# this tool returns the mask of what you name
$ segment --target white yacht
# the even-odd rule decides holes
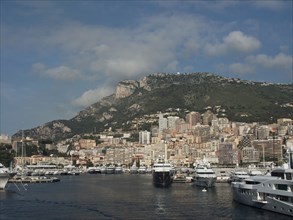
[[[106,173],[109,174],[114,174],[115,172],[115,165],[113,164],[111,164],[107,166],[106,169]]]
[[[195,185],[199,186],[208,187],[214,187],[217,179],[217,177],[215,173],[210,166],[210,164],[205,161],[201,161],[200,164],[199,162],[195,168],[195,171],[193,179]]]
[[[173,168],[171,164],[163,159],[164,158],[159,158],[157,162],[153,165],[153,169],[152,173],[153,179],[153,183],[155,186],[166,187],[170,186],[172,182],[172,177],[174,169]]]
[[[141,165],[138,169],[137,172],[140,174],[145,174],[147,170],[147,167],[145,165]]]
[[[251,176],[247,178],[241,182],[232,182],[231,184],[233,195],[233,199],[238,202],[247,205],[283,214],[293,216],[293,169],[276,169],[271,172],[271,176],[264,175],[256,176]]]
[[[123,169],[121,165],[122,164],[118,164],[115,168],[115,174],[122,174],[123,173]]]
[[[16,176],[16,173],[10,172],[8,168],[4,167],[4,165],[0,163],[0,190],[4,190],[7,184],[9,179],[13,177],[15,174]]]
[[[226,183],[228,182],[230,178],[228,174],[225,170],[222,170],[218,173],[216,182],[222,183]]]
[[[138,167],[136,166],[136,162],[135,160],[133,164],[130,168],[130,174],[137,174],[138,172]]]
[[[240,182],[250,177],[250,176],[247,171],[241,170],[233,170],[230,175],[230,178],[229,182]]]

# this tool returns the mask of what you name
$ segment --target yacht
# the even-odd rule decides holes
[[[122,174],[123,173],[123,169],[121,165],[122,164],[118,164],[115,168],[115,174]]]
[[[210,166],[210,164],[204,161],[199,162],[195,168],[195,171],[193,179],[195,185],[199,186],[208,187],[214,187],[217,179],[217,177],[215,173]]]
[[[144,165],[142,165],[138,168],[137,172],[140,174],[145,174],[147,169],[148,168]]]
[[[230,175],[230,179],[229,182],[240,182],[250,177],[249,173],[247,171],[241,170],[233,170]]]
[[[114,174],[115,172],[115,165],[113,164],[111,164],[107,166],[106,169],[106,174]]]
[[[8,168],[4,167],[4,165],[0,163],[0,190],[4,190],[7,184],[9,179],[13,177],[15,174],[16,176],[16,173],[10,172]]]
[[[105,165],[101,165],[103,166],[100,166],[100,173],[102,174],[106,174],[107,172],[107,167]]]
[[[153,165],[153,169],[152,173],[153,179],[153,184],[156,186],[167,187],[171,185],[172,181],[173,168],[171,164],[163,159],[164,158],[159,158],[157,162]]]
[[[222,183],[226,183],[228,182],[230,178],[228,174],[225,170],[221,170],[219,174],[218,173],[216,182]]]
[[[130,174],[137,174],[138,172],[138,166],[137,168],[136,163],[135,160],[133,164],[130,168]]]
[[[293,216],[293,169],[277,169],[272,171],[270,176],[268,175],[261,175],[251,176],[245,179],[241,182],[232,182],[231,184],[233,195],[234,200],[240,203],[258,208],[267,210],[291,216]]]

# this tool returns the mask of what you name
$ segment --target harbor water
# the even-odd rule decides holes
[[[275,219],[282,220],[289,220],[291,217],[242,205],[233,201],[231,189],[229,183],[216,183],[216,187],[207,189],[207,191],[203,191],[202,188],[195,186],[190,183],[173,183],[169,188],[159,188],[152,185],[152,175],[133,175],[129,174],[113,175],[91,174],[82,174],[78,176],[60,176],[61,181],[56,183],[50,183],[16,184],[10,183],[5,191],[0,191],[0,220],[33,219],[115,219],[206,219],[244,219],[265,220]]]

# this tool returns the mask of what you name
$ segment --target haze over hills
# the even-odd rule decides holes
[[[184,117],[187,112],[192,111],[205,112],[207,108],[218,114],[218,117],[226,117],[232,121],[247,122],[265,122],[270,123],[275,122],[277,118],[293,118],[293,84],[276,84],[248,81],[231,78],[226,78],[209,73],[175,74],[159,73],[147,76],[139,80],[125,80],[118,83],[115,93],[102,99],[78,113],[75,117],[69,120],[55,120],[47,123],[41,126],[24,131],[24,135],[41,139],[45,139],[56,140],[71,137],[77,134],[96,132],[100,132],[110,128],[113,130],[120,129],[124,131],[131,130],[131,122],[136,118],[160,112],[164,112],[168,109],[177,109],[178,115]],[[21,136],[21,130],[13,136]],[[144,129],[143,125],[137,129]]]

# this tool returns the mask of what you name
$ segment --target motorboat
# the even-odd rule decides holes
[[[192,176],[188,176],[186,173],[178,172],[173,176],[173,183],[189,183],[193,182],[193,178]]]
[[[240,203],[258,208],[267,210],[291,216],[293,216],[293,169],[276,169],[271,172],[271,175],[259,175],[251,176],[247,178],[240,182],[232,182],[231,184],[233,195],[234,200]]]
[[[91,174],[96,174],[100,172],[100,169],[97,167],[89,167],[87,170],[88,173]]]
[[[113,164],[111,164],[107,166],[106,169],[106,173],[109,174],[114,174],[115,172],[115,165]]]
[[[193,179],[194,184],[198,186],[207,187],[214,187],[217,179],[217,177],[215,173],[210,166],[210,164],[205,161],[201,161],[196,165],[195,170],[195,171]]]
[[[140,174],[145,174],[147,169],[148,168],[144,165],[142,165],[138,168],[137,172]]]
[[[138,167],[136,166],[136,162],[134,162],[132,166],[130,168],[130,174],[137,174],[138,172]]]
[[[123,169],[121,165],[122,164],[118,164],[115,168],[115,174],[122,174],[123,173]]]
[[[247,171],[243,170],[233,170],[230,175],[230,179],[229,182],[240,182],[250,177],[249,173]]]
[[[10,178],[11,178],[17,174],[15,173],[10,171],[8,168],[4,167],[4,165],[0,163],[0,190],[4,190]]]
[[[225,170],[221,170],[217,176],[217,178],[216,182],[221,183],[226,183],[228,182],[230,178],[228,174]]]
[[[173,171],[174,171],[173,167],[170,163],[166,161],[162,158],[159,158],[155,164],[153,166],[152,177],[153,175],[153,183],[155,186],[166,187],[170,186],[172,182]]]

